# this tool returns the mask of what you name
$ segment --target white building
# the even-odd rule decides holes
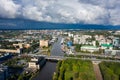
[[[40,40],[40,47],[48,47],[48,43],[49,44],[48,40]]]
[[[36,58],[32,58],[30,62],[28,64],[28,68],[38,70],[36,69],[40,69],[40,67],[38,63],[38,59]]]
[[[94,46],[82,46],[81,49],[81,51],[87,51],[92,52],[99,51],[99,48]]]
[[[68,33],[69,38],[70,37],[73,37],[74,35],[70,33]]]
[[[85,40],[88,38],[92,38],[92,36],[88,35],[74,35],[73,41],[74,39],[74,44],[88,44],[90,43]],[[92,44],[91,42],[90,44]]]

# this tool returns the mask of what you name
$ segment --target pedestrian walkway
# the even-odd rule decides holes
[[[94,64],[93,62],[93,66],[96,77],[96,80],[103,80],[100,69],[98,64]]]

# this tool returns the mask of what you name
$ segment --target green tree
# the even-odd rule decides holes
[[[75,44],[75,51],[79,52],[81,49],[81,44]]]
[[[99,43],[100,42],[96,41],[96,45],[98,48],[99,44]]]

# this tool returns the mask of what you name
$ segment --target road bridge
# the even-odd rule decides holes
[[[87,58],[83,57],[85,58],[74,57],[70,57],[58,56],[54,56],[40,55],[32,54],[28,54],[29,56],[36,57],[45,57],[45,59],[52,60],[59,60],[72,59],[77,59],[84,60],[88,60],[96,62],[103,62],[101,61],[110,62],[119,62],[120,64],[120,60],[115,60],[105,59],[101,59],[91,58]]]

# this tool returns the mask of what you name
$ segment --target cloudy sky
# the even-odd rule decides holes
[[[93,24],[107,24],[116,25],[120,25],[120,0],[0,0],[0,17],[5,18],[22,18],[35,20],[40,21],[54,22],[61,23],[76,23]]]

